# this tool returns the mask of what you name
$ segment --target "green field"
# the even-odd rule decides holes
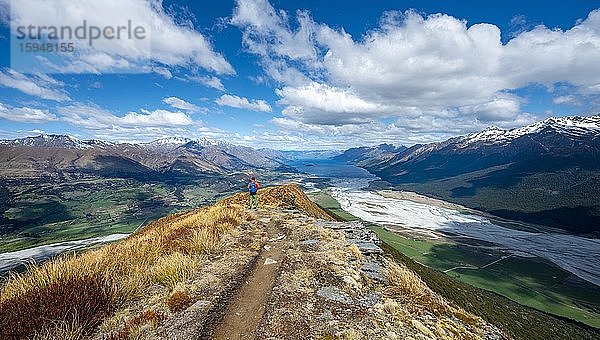
[[[385,243],[420,264],[477,287],[497,293],[521,304],[546,312],[580,321],[594,327],[600,327],[600,288],[577,277],[542,259],[517,257],[488,247],[478,247],[459,244],[448,241],[437,241],[410,239],[372,224],[371,227]],[[324,191],[309,195],[315,202],[341,219],[356,218],[342,210],[338,203]]]
[[[65,181],[14,181],[4,186],[4,195],[0,207],[0,252],[9,252],[46,244],[102,236],[117,233],[130,233],[142,225],[173,212],[212,203],[222,195],[221,188],[214,188],[219,184],[214,181],[195,181],[183,183],[141,182],[130,179],[108,178],[93,178]]]

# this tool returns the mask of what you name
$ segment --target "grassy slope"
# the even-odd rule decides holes
[[[56,334],[62,332],[70,334],[89,335],[108,317],[128,304],[141,299],[148,301],[158,297],[166,298],[165,303],[171,308],[169,300],[178,292],[174,289],[197,273],[205,262],[206,256],[220,251],[222,237],[238,225],[246,221],[248,217],[241,207],[211,206],[161,218],[123,241],[114,243],[77,255],[63,256],[37,267],[32,265],[26,273],[12,275],[0,288],[0,339],[32,337],[36,335],[46,338],[65,338]],[[130,334],[126,328],[119,332],[117,327],[117,334],[113,338],[130,338],[120,334]],[[161,310],[152,310],[156,320]],[[192,302],[184,302],[186,308]],[[179,295],[188,293],[179,291]]]
[[[61,183],[26,183],[11,186],[11,201],[4,203],[3,219],[0,224],[3,234],[0,243],[0,252],[8,252],[51,243],[101,236],[117,233],[129,233],[145,222],[154,220],[173,212],[205,204],[212,201],[220,194],[216,191],[201,183],[176,187],[162,183],[141,183],[133,180],[117,179],[103,179],[95,178]]]
[[[525,339],[538,338],[569,338],[568,334],[578,335],[574,338],[593,338],[600,335],[599,331],[565,319],[555,317],[527,306],[585,321],[596,326],[600,326],[598,315],[573,308],[575,304],[583,305],[593,303],[596,309],[600,303],[598,289],[584,284],[582,290],[558,284],[568,273],[546,262],[509,258],[483,270],[458,270],[451,274],[456,280],[438,271],[467,263],[480,266],[493,261],[493,255],[483,259],[481,255],[468,252],[465,247],[458,248],[453,243],[435,242],[408,239],[378,227],[372,228],[385,243],[386,250],[420,274],[429,285],[444,296],[455,301],[464,308],[508,330],[517,337]],[[309,195],[318,204],[340,219],[358,219],[343,211],[337,202],[324,191]],[[522,321],[528,318],[534,320],[534,323]],[[508,297],[526,305],[522,305],[504,297]],[[560,325],[560,330],[556,329],[556,325]]]
[[[600,306],[600,288],[575,277],[567,272],[556,266],[540,259],[526,259],[518,257],[509,257],[483,269],[472,269],[462,268],[449,271],[449,275],[463,282],[498,293],[524,305],[554,314],[578,320],[596,327],[600,327],[600,315],[596,312]],[[502,254],[485,252],[475,248],[446,243],[433,243],[425,241],[411,240],[380,228],[373,228],[382,240],[408,257],[435,270],[443,271],[459,266],[469,266],[480,267],[502,258]]]

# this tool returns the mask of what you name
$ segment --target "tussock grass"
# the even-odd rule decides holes
[[[133,317],[129,319],[121,329],[110,336],[109,340],[126,340],[130,339],[145,338],[143,335],[146,328],[149,327],[154,328],[159,322],[165,318],[165,315],[163,313],[150,309],[151,310],[146,310]]]
[[[389,284],[386,291],[389,295],[402,298],[407,301],[425,306],[432,312],[439,316],[446,315],[457,317],[466,323],[471,325],[476,324],[480,321],[477,317],[455,306],[450,305],[443,297],[431,290],[423,280],[413,271],[402,264],[388,260],[386,265],[387,271],[387,276]]]
[[[258,198],[260,207],[266,206],[284,208],[297,209],[312,217],[328,220],[332,220],[331,216],[308,198],[304,192],[297,185],[291,184],[265,188],[258,191]],[[247,206],[249,198],[249,193],[240,193],[224,199],[217,204],[220,205],[226,205],[235,204]]]
[[[85,334],[85,331],[80,324],[78,320],[73,320],[56,322],[35,335],[33,339],[36,340],[58,339],[65,340],[79,340],[83,338]]]
[[[419,299],[431,294],[430,290],[417,274],[403,266],[402,266],[394,262],[387,261],[387,277],[389,284],[387,288],[387,293],[393,296],[400,296],[412,300]]]
[[[198,209],[162,218],[125,240],[78,255],[63,256],[40,266],[31,266],[25,274],[13,274],[6,282],[0,291],[0,338],[31,337],[54,331],[58,334],[65,329],[80,329],[83,334],[90,334],[105,316],[110,315],[125,302],[142,296],[148,292],[153,285],[159,284],[171,289],[179,283],[191,278],[197,270],[200,256],[219,251],[222,235],[248,219],[243,208],[233,205],[221,205]]]
[[[152,273],[154,281],[167,287],[172,289],[179,283],[188,279],[192,276],[197,268],[198,264],[197,260],[191,257],[178,252],[160,258],[151,268],[150,271]]]
[[[194,302],[192,297],[184,290],[174,290],[171,294],[166,301],[167,305],[171,311],[176,312],[180,311],[190,306]]]

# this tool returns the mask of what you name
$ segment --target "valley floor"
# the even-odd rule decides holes
[[[487,222],[482,226],[479,222],[483,218],[476,216],[475,212],[460,206],[408,192],[354,193],[338,193],[342,206],[324,191],[312,195],[318,203],[347,218],[357,218],[346,211],[373,223],[372,229],[387,243],[415,261],[477,287],[493,291],[520,303],[534,308],[581,321],[596,327],[600,326],[600,316],[597,312],[600,301],[600,288],[562,269],[546,259],[535,256],[537,250],[552,253],[552,249],[556,249],[555,258],[560,264],[573,263],[573,270],[580,268],[585,276],[597,270],[598,250],[597,241],[565,235],[517,230],[505,229]],[[504,243],[500,231],[510,234],[511,243]],[[550,243],[536,246],[535,240],[547,238]],[[581,241],[584,247],[576,247],[574,241]],[[586,262],[592,270],[587,272]],[[516,239],[522,234],[523,240]],[[539,253],[541,257],[547,254]],[[585,247],[589,243],[590,249]]]

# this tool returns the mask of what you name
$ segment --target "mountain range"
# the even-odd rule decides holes
[[[283,163],[283,155],[276,152],[267,152],[247,147],[234,145],[226,142],[207,139],[191,139],[176,137],[163,138],[147,143],[118,143],[95,140],[81,140],[67,135],[40,135],[20,139],[0,141],[0,171],[8,175],[17,176],[30,176],[51,175],[63,172],[77,172],[123,176],[150,176],[158,174],[174,173],[181,175],[216,175],[255,169],[281,169],[290,170]]]
[[[453,138],[440,142],[395,149],[389,145],[349,150],[337,157],[365,168],[397,188],[411,190],[438,197],[490,212],[499,216],[548,225],[583,233],[600,232],[600,113],[586,117],[579,116],[551,118],[523,127],[510,130],[491,127],[483,131]]]
[[[600,114],[584,117],[579,116],[551,118],[520,128],[506,129],[491,127],[482,131],[452,138],[445,141],[408,147],[383,144],[378,146],[353,148],[343,151],[282,151],[267,149],[257,149],[204,138],[196,139],[169,137],[145,143],[119,143],[96,140],[83,140],[63,135],[42,135],[20,139],[0,141],[0,176],[9,178],[55,176],[66,173],[86,173],[100,176],[151,179],[157,178],[166,179],[179,176],[219,176],[240,172],[271,170],[275,173],[296,171],[285,164],[290,160],[303,159],[331,158],[363,167],[383,180],[372,184],[374,188],[391,186],[401,190],[409,190],[451,201],[503,217],[556,227],[584,234],[600,235]]]

